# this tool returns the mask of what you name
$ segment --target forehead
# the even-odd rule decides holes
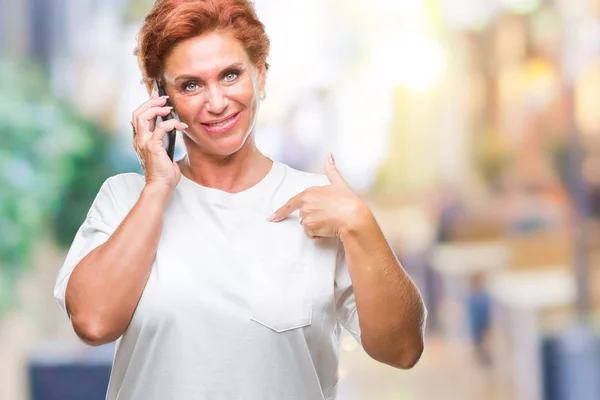
[[[231,35],[226,33],[213,32],[207,34],[187,39],[177,44],[166,59],[165,66],[165,75],[172,78],[180,74],[191,74],[202,75],[206,74],[217,73],[229,65],[236,63],[249,63],[248,56],[241,42],[236,39]]]

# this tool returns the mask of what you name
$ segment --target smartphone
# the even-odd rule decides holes
[[[175,146],[176,138],[176,129],[174,129],[167,133],[167,148],[166,146],[167,153],[171,161],[173,161],[174,155]],[[155,87],[159,94],[159,96],[167,96],[166,92],[163,86],[156,81],[155,82]],[[163,122],[165,121],[176,118],[173,109],[167,116],[161,117]],[[166,106],[172,106],[172,105],[169,99],[166,100]],[[158,122],[158,116],[157,119],[155,126]]]

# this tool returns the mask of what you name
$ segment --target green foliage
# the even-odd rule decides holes
[[[103,180],[113,173],[107,158],[111,136],[95,125],[78,116],[69,106],[54,97],[48,87],[48,79],[43,70],[35,66],[18,65],[0,60],[0,315],[14,303],[14,284],[29,264],[33,246],[40,237],[50,232],[64,245],[70,243]]]

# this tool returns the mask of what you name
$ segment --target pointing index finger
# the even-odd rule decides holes
[[[304,192],[301,192],[290,199],[271,216],[270,220],[273,222],[279,222],[283,220],[289,216],[293,212],[300,208],[300,203],[301,197]]]

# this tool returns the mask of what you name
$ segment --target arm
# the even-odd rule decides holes
[[[147,185],[143,190],[138,201],[116,230],[105,243],[97,247],[83,258],[75,267],[68,282],[66,293],[66,306],[76,333],[88,345],[99,345],[111,342],[119,338],[127,328],[146,284],[156,252],[162,228],[162,217],[171,195],[164,187]]]
[[[166,133],[174,129],[184,130],[188,126],[174,119],[155,124],[157,116],[165,116],[171,112],[171,108],[165,107],[166,99],[153,92],[151,97],[132,113],[133,144],[145,173],[146,184],[137,202],[113,233],[112,229],[103,231],[105,241],[80,260],[71,272],[64,295],[65,307],[70,316],[75,333],[87,344],[99,345],[116,340],[125,332],[131,320],[149,276],[162,230],[162,217],[181,175],[178,164],[170,160],[162,144],[162,140]],[[100,214],[110,215],[116,205],[102,202],[97,199],[100,204],[94,206]]]
[[[416,286],[402,267],[386,240],[370,210],[363,202],[357,202],[355,218],[340,234],[354,291],[361,332],[361,342],[366,352],[376,360],[398,368],[409,369],[417,363],[424,349],[423,337],[426,315],[426,311],[420,294]]]
[[[271,221],[276,223],[285,219],[295,210],[299,210],[300,220],[306,235],[311,238],[328,237],[339,237],[343,244],[346,261],[352,283],[359,323],[361,344],[368,354],[378,361],[400,368],[408,369],[415,365],[424,350],[423,335],[426,312],[420,293],[395,256],[367,205],[355,194],[336,168],[333,156],[330,154],[324,166],[331,185],[309,188],[291,198],[271,216]]]

